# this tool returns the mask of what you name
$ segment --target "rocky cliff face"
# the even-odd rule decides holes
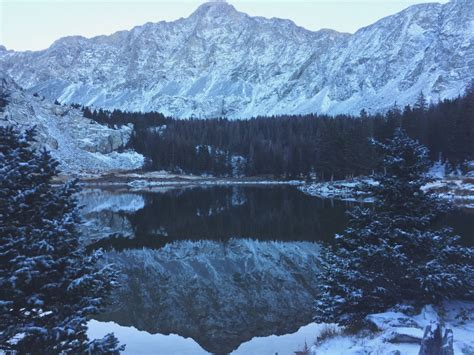
[[[170,22],[150,23],[111,35],[92,38],[69,37],[58,40],[47,50],[35,52],[16,52],[0,49],[0,65],[26,89],[63,102],[137,111],[157,110],[176,117],[215,117],[246,118],[258,115],[317,113],[357,113],[362,109],[373,112],[386,110],[396,102],[400,105],[413,104],[421,91],[432,101],[459,95],[474,78],[474,2],[470,0],[453,0],[446,4],[428,4],[416,5],[361,29],[352,35],[329,30],[308,31],[287,20],[250,17],[224,2],[211,2],[203,4],[188,18]]]
[[[44,147],[50,151],[53,157],[60,161],[60,168],[63,173],[70,175],[94,174],[118,170],[128,170],[140,168],[143,164],[144,157],[133,151],[117,152],[128,143],[132,133],[133,127],[125,126],[119,129],[110,129],[84,117],[81,111],[68,106],[56,105],[41,97],[32,95],[24,91],[9,77],[0,73],[0,91],[8,96],[8,104],[0,114],[0,125],[17,125],[24,129],[36,126],[37,147]]]

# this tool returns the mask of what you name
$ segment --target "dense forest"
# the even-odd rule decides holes
[[[369,174],[379,166],[381,156],[371,143],[372,139],[383,141],[393,136],[395,129],[401,127],[413,138],[429,148],[432,161],[442,160],[452,170],[465,169],[465,162],[474,159],[474,91],[471,87],[463,96],[450,100],[445,100],[435,105],[429,105],[422,93],[413,107],[408,106],[402,109],[395,106],[385,114],[369,115],[363,110],[359,116],[339,115],[335,117],[314,114],[294,116],[259,117],[248,120],[208,119],[197,119],[181,120],[168,118],[157,112],[145,113],[132,113],[116,110],[112,112],[83,108],[85,116],[111,126],[133,123],[136,129],[129,146],[147,157],[146,169],[224,176],[242,176],[269,175],[288,178],[317,178],[323,180],[336,179]]]

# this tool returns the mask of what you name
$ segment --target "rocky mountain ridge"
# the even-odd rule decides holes
[[[414,103],[422,91],[431,102],[460,95],[474,78],[474,2],[467,0],[452,0],[445,4],[434,3],[415,5],[361,29],[352,35],[329,30],[309,31],[287,20],[252,17],[238,11],[229,3],[217,1],[202,4],[190,17],[171,22],[148,23],[130,30],[88,39],[78,36],[59,39],[48,49],[35,52],[17,52],[0,49],[0,65],[21,85],[28,90],[65,103],[77,103],[110,109],[116,108],[132,111],[159,111],[174,117],[212,117],[247,118],[260,115],[322,113],[332,114],[345,113],[358,114],[362,108],[370,112],[385,111],[396,103],[400,106]]]

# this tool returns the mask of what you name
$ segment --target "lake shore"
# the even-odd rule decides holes
[[[375,181],[369,178],[356,178],[349,180],[333,181],[325,182],[309,183],[298,187],[299,190],[309,195],[321,198],[326,198],[350,201],[370,203],[374,200],[360,189],[362,184],[376,184]],[[455,177],[447,177],[440,179],[436,179],[426,185],[422,189],[426,192],[430,191],[434,193],[440,198],[452,201],[457,206],[468,209],[474,209],[474,178],[470,177],[457,176]]]
[[[175,174],[164,171],[152,171],[148,172],[142,171],[133,171],[131,172],[112,172],[107,174],[99,175],[82,176],[78,179],[81,186],[89,188],[122,189],[137,191],[148,191],[159,188],[168,188],[206,186],[253,185],[285,185],[300,186],[306,183],[302,180],[294,180],[280,179],[270,176],[242,177],[223,177],[205,176],[186,174]],[[56,182],[64,182],[70,178],[67,176],[61,176]]]
[[[321,182],[310,182],[303,180],[290,180],[273,176],[233,177],[218,177],[202,175],[182,174],[176,174],[164,171],[118,171],[100,175],[83,175],[78,178],[80,185],[87,188],[97,188],[113,190],[148,191],[165,188],[179,188],[205,186],[240,186],[277,185],[295,186],[304,193],[315,197],[365,203],[369,203],[374,200],[361,190],[361,184],[377,184],[373,179],[365,177],[358,177],[353,179]],[[454,176],[435,179],[424,187],[423,191],[431,191],[437,194],[440,198],[450,200],[458,207],[474,210],[474,178],[467,176]],[[57,184],[70,180],[70,176],[62,175],[56,179]]]

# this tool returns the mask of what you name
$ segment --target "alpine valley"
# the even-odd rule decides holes
[[[419,3],[350,34],[327,29],[310,31],[284,19],[248,16],[224,0],[202,3],[189,17],[170,22],[150,23],[99,37],[62,37],[45,50],[17,52],[0,45],[0,354],[165,354],[174,355],[227,354],[234,355],[345,354],[440,355],[474,354],[474,0],[397,1]],[[130,18],[131,11],[148,15],[150,10],[133,1],[107,1],[109,11],[103,18],[94,1],[67,1],[6,1],[0,33],[31,36],[34,48],[41,48],[40,37],[49,38],[49,23],[63,34],[73,33],[71,19],[78,19],[82,30],[97,23],[92,14],[109,25]],[[357,0],[349,21],[371,10],[374,3],[384,6],[393,0]],[[162,9],[168,6],[182,11],[182,2],[153,1]],[[315,20],[320,2],[311,1],[314,10],[303,14]],[[338,12],[348,0],[330,1]],[[10,43],[15,48],[24,48],[20,36]],[[298,3],[288,0],[294,20]],[[269,6],[284,6],[275,0]],[[163,19],[159,11],[152,18]]]
[[[415,5],[350,34],[326,29],[314,32],[305,29],[288,20],[253,17],[238,11],[226,2],[209,2],[202,5],[189,17],[172,22],[149,23],[110,35],[87,38],[76,36],[59,39],[46,50],[17,52],[0,47],[0,68],[19,85],[28,91],[62,103],[74,103],[100,108],[134,111],[157,111],[176,118],[209,117],[246,118],[265,115],[321,113],[334,114],[357,114],[363,109],[370,113],[386,111],[396,103],[401,106],[414,103],[421,92],[432,102],[461,95],[474,78],[474,0],[452,0],[446,4],[432,3]]]

